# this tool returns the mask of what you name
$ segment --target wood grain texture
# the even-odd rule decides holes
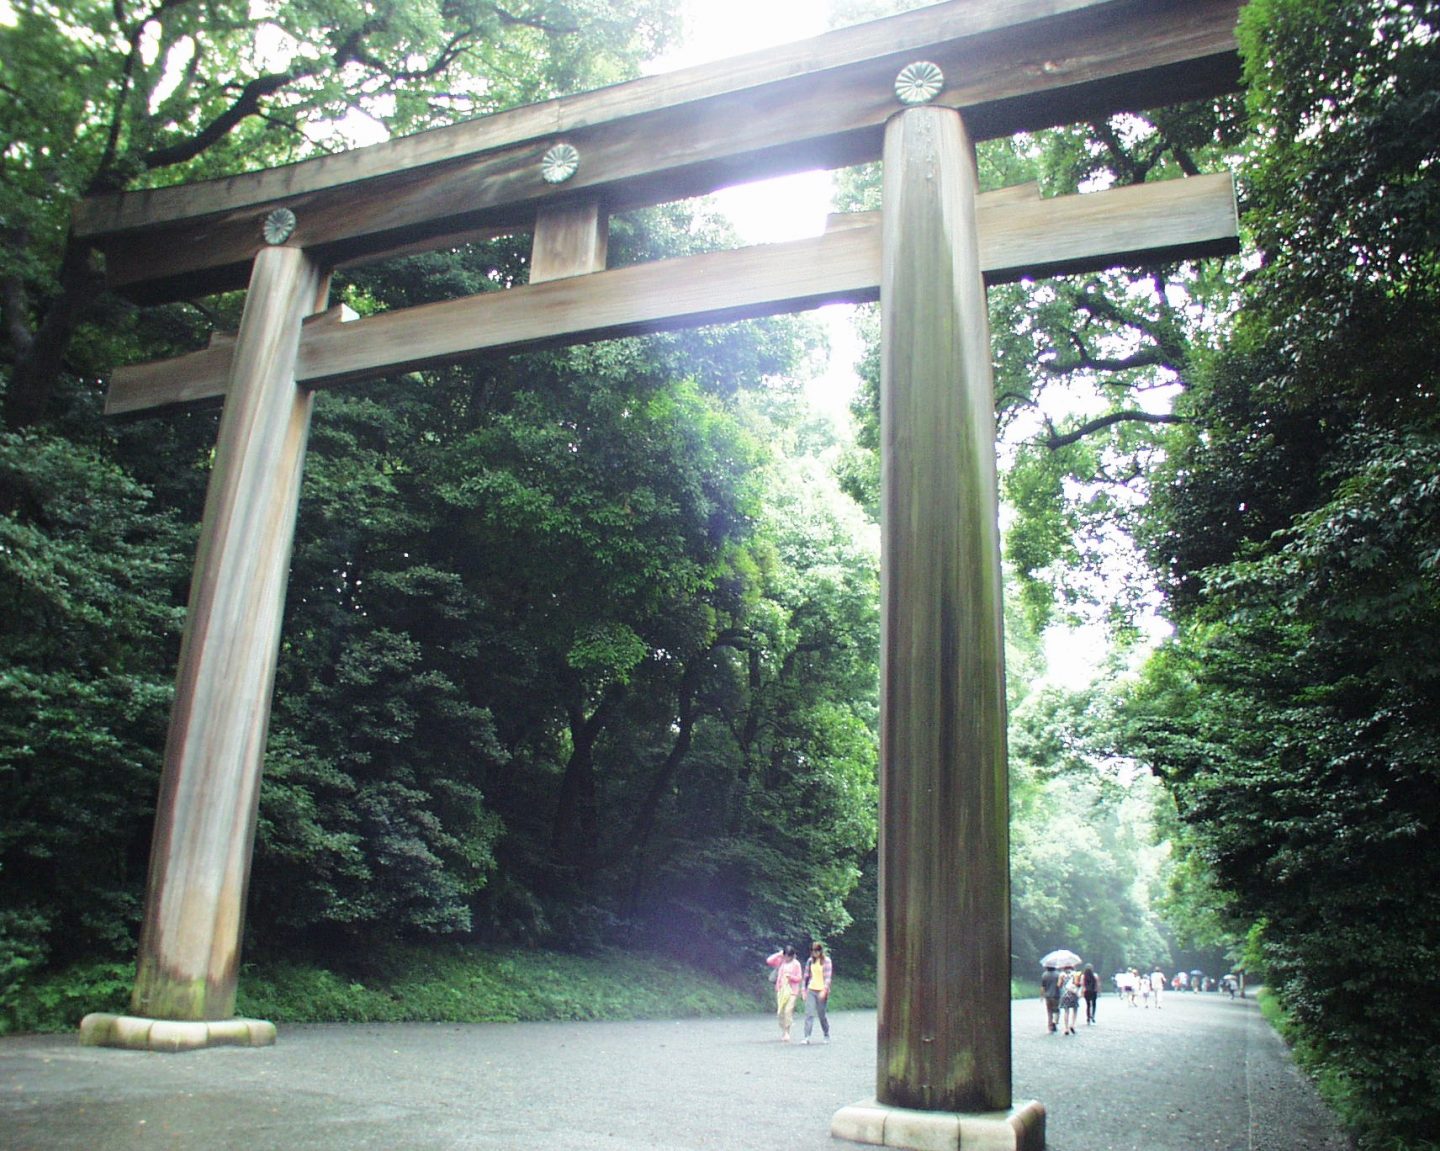
[[[993,394],[986,298],[975,222],[977,187],[973,147],[957,112],[928,106],[902,112],[888,125],[884,154],[881,382],[881,577],[880,864],[877,1098],[885,1105],[931,1112],[1001,1112],[1011,1106],[1008,812],[1001,576]]]
[[[1231,91],[1240,81],[1233,32],[1240,0],[955,0],[752,56],[644,79],[286,168],[202,184],[94,198],[77,207],[73,228],[104,251],[111,283],[140,300],[156,301],[238,286],[261,242],[260,223],[273,206],[290,206],[300,221],[292,242],[311,250],[322,263],[352,262],[490,227],[529,228],[540,206],[586,190],[602,195],[613,210],[700,195],[730,184],[817,167],[835,167],[878,159],[884,121],[898,109],[892,85],[900,66],[922,57],[938,63],[948,79],[939,103],[964,110],[974,135],[999,135]],[[583,163],[575,179],[558,188],[539,179],[540,157],[561,139],[578,147]]]
[[[269,248],[258,256],[238,337],[203,518],[162,774],[132,1009],[136,1016],[182,1020],[222,1020],[234,1014],[239,948],[284,597],[313,395],[295,385],[294,370],[302,319],[314,310],[328,280],[298,249]]]
[[[597,199],[582,202],[543,208],[538,214],[533,237],[529,280],[531,284],[601,271],[607,264],[609,218]]]
[[[631,333],[748,318],[837,302],[878,299],[880,283],[880,216],[875,212],[832,218],[834,227],[823,237],[670,260],[496,292],[342,323],[335,317],[317,317],[306,323],[297,372],[309,386],[332,386],[483,353],[589,341]],[[1224,254],[1238,249],[1233,178],[1222,174],[1074,196],[1039,199],[1032,186],[987,193],[978,198],[981,265],[988,281],[1110,267],[1122,262]],[[106,414],[125,415],[223,399],[231,353],[219,345],[181,358],[117,369],[106,398]]]

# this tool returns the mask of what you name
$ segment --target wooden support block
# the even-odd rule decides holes
[[[609,217],[596,199],[581,203],[542,208],[537,215],[533,239],[529,280],[531,284],[604,270],[607,260]]]

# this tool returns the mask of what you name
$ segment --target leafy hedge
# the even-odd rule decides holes
[[[364,971],[343,971],[295,960],[273,960],[247,965],[241,977],[237,1013],[281,1023],[352,1022],[521,1022],[555,1020],[618,1020],[727,1015],[770,1010],[769,973],[759,962],[753,975],[725,978],[666,959],[615,952],[589,958],[552,952],[482,951],[457,946],[420,948],[396,946],[367,959]],[[0,1033],[72,1031],[90,1011],[127,1012],[134,965],[86,962],[12,987],[0,1004]],[[874,980],[868,974],[837,982],[832,1006],[842,1010],[874,1007]]]

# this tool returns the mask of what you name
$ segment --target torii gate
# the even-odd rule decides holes
[[[836,1113],[832,1133],[856,1141],[911,1147],[1043,1148],[1044,1107],[1011,1099],[1008,820],[1001,587],[986,281],[1235,251],[1235,200],[1228,174],[1049,200],[1019,189],[979,195],[972,141],[1233,91],[1240,80],[1233,32],[1241,0],[953,0],[772,50],[544,103],[345,153],[224,180],[94,198],[78,205],[73,230],[105,253],[111,285],[145,303],[249,285],[240,332],[200,353],[116,371],[105,410],[121,414],[223,398],[224,408],[202,526],[162,777],[132,1013],[86,1017],[81,1041],[161,1050],[274,1041],[272,1024],[233,1018],[239,945],[288,564],[314,390],[474,355],[771,314],[839,301],[880,300],[882,316],[882,629],[880,982],[877,1097]],[[605,271],[609,212],[700,195],[739,181],[884,159],[883,211],[839,219],[822,237]],[[530,285],[361,319],[325,310],[331,269],[516,229],[534,231]]]

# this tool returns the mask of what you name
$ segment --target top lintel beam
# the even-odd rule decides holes
[[[105,253],[110,283],[140,301],[155,302],[242,286],[263,239],[261,223],[276,207],[290,208],[299,222],[290,242],[333,266],[501,226],[527,231],[541,206],[599,194],[612,210],[687,198],[747,180],[877,160],[885,120],[899,108],[892,88],[904,64],[927,58],[942,67],[947,85],[936,101],[964,111],[974,136],[990,137],[1223,94],[1240,82],[1234,30],[1241,0],[953,0],[769,50],[526,107],[327,157],[216,181],[90,198],[76,207],[73,230]],[[571,180],[554,186],[540,178],[540,157],[558,141],[578,148],[580,167]]]

